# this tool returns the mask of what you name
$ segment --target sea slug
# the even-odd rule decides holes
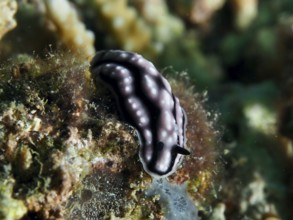
[[[137,130],[141,145],[139,153],[140,159],[146,172],[155,177],[162,177],[167,176],[175,172],[182,159],[182,155],[189,155],[190,153],[186,148],[186,129],[187,119],[185,111],[180,105],[178,98],[172,93],[170,85],[166,79],[159,73],[152,63],[135,53],[118,50],[109,50],[107,51],[101,51],[96,54],[91,63],[91,72],[96,86],[99,86],[101,81],[112,91],[116,98],[118,106],[124,120],[131,125]]]

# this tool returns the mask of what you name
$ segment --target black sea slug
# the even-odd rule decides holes
[[[172,93],[170,85],[166,79],[159,73],[152,63],[135,53],[117,50],[109,50],[107,51],[101,51],[96,54],[91,63],[91,72],[96,85],[101,81],[112,91],[116,98],[118,106],[124,120],[131,125],[137,130],[141,144],[139,155],[144,168],[146,172],[155,177],[161,177],[170,175],[174,172],[182,160],[182,156],[190,154],[186,147],[186,130],[187,118],[185,112],[181,106],[177,97]]]

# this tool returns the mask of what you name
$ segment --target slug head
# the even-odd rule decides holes
[[[158,142],[155,149],[156,149],[151,160],[150,161],[145,163],[143,161],[144,168],[151,176],[156,177],[163,177],[168,176],[175,172],[181,161],[183,155],[189,155],[190,153],[188,150],[178,145],[174,145],[170,147],[165,146],[163,142]]]

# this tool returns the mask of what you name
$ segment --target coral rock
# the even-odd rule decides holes
[[[94,45],[93,46],[94,40],[94,36],[92,32],[86,29],[84,24],[79,20],[77,10],[66,0],[46,0],[45,3],[46,7],[46,11],[48,19],[56,26],[57,33],[65,45],[73,51],[82,54],[86,57],[92,56],[95,52]]]
[[[12,0],[5,0],[0,2],[0,39],[9,31],[15,27],[16,27],[16,22],[13,18],[17,10],[17,5],[16,1]]]

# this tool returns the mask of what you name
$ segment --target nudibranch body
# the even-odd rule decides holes
[[[172,93],[170,85],[166,79],[159,73],[152,63],[135,53],[117,50],[111,50],[98,52],[93,59],[91,63],[91,73],[97,86],[100,80],[108,86],[115,96],[121,113],[125,121],[131,125],[137,130],[141,145],[139,153],[140,159],[146,172],[155,177],[160,177],[167,176],[173,173],[181,162],[183,154],[188,156],[189,152],[186,148],[186,138],[185,134],[187,119],[185,112],[181,106],[177,97]]]

